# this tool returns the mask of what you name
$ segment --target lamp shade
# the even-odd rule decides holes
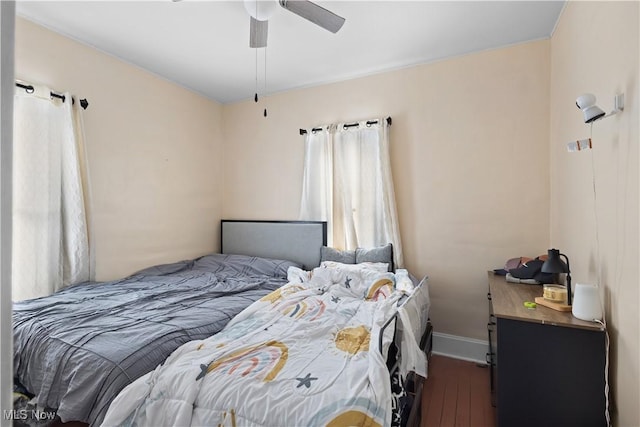
[[[569,273],[569,268],[567,264],[560,257],[560,251],[556,249],[548,249],[548,259],[542,264],[541,271],[544,273]]]
[[[265,21],[269,19],[273,16],[276,11],[278,4],[276,0],[244,0],[244,4],[245,8],[249,14],[251,16],[257,20],[261,21]]]
[[[598,119],[603,117],[606,113],[601,109],[598,106],[594,105],[595,106],[588,107],[582,110],[583,111],[584,119],[585,123],[590,123]]]
[[[572,303],[571,288],[571,276],[569,262],[569,258],[564,254],[560,253],[560,251],[556,249],[548,249],[548,259],[543,264],[541,268],[541,272],[555,274],[566,273],[567,303],[570,307]],[[562,257],[566,258],[566,263],[560,258]]]

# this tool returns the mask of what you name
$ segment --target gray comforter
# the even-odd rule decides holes
[[[36,396],[40,406],[55,409],[63,422],[75,420],[99,426],[110,403],[124,387],[160,364],[174,350],[185,342],[208,337],[221,330],[233,317],[250,304],[286,282],[287,268],[296,263],[235,255],[209,255],[199,259],[148,268],[120,281],[76,285],[47,297],[14,303],[14,370],[17,380]]]

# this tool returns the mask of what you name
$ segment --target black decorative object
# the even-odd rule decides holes
[[[541,270],[544,273],[550,273],[557,274],[566,273],[567,275],[566,281],[567,295],[567,305],[572,305],[571,283],[570,266],[569,260],[567,256],[556,249],[548,249],[548,259],[543,264]],[[566,263],[560,258],[563,257],[566,259]]]

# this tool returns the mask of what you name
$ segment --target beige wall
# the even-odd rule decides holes
[[[429,275],[432,300],[431,317],[438,332],[486,340],[487,304],[486,270],[501,267],[509,257],[544,254],[549,243],[549,144],[549,41],[539,41],[349,81],[274,95],[266,99],[269,117],[262,117],[262,106],[250,101],[225,106],[223,114],[224,133],[225,185],[223,216],[231,218],[297,219],[300,200],[303,152],[303,140],[297,130],[315,125],[390,115],[393,119],[391,130],[391,156],[406,265],[415,275]]]
[[[222,106],[117,59],[19,18],[16,25],[16,78],[45,85],[59,91],[68,91],[88,99],[90,105],[84,114],[85,129],[92,198],[93,232],[97,262],[96,279],[103,280],[121,277],[149,265],[189,258],[210,252],[218,247],[219,220],[221,213],[221,130]]]
[[[599,284],[611,341],[611,378],[613,387],[615,426],[640,426],[639,363],[639,270],[638,266],[639,216],[638,206],[639,192],[638,162],[640,89],[638,59],[639,41],[639,2],[568,2],[551,41],[551,102],[550,106],[551,182],[551,244],[569,254],[574,282]],[[583,123],[582,115],[574,103],[577,96],[587,92],[595,94],[600,107],[609,112],[612,108],[615,93],[624,93],[626,103],[624,113],[597,122],[591,127]],[[593,151],[569,154],[566,150],[566,142],[588,137],[592,134]]]
[[[315,88],[296,90],[271,96],[256,106],[251,100],[223,107],[130,65],[18,18],[16,32],[16,77],[87,97],[91,104],[85,115],[93,204],[98,279],[115,278],[151,264],[195,256],[218,248],[218,218],[296,219],[300,200],[303,145],[297,129],[322,124],[391,115],[394,123],[391,129],[392,162],[406,265],[414,274],[431,276],[432,319],[438,332],[480,339],[486,339],[486,270],[501,266],[508,257],[540,254],[553,245],[570,255],[574,281],[600,284],[612,341],[612,378],[617,426],[640,426],[638,382],[639,338],[638,293],[638,115],[638,2],[569,2],[551,41],[534,42]],[[615,92],[626,93],[626,112],[593,125],[594,151],[568,155],[565,142],[591,135],[573,103],[577,95],[593,91],[603,109],[610,110]],[[261,117],[266,104],[270,117]],[[594,170],[597,200],[593,194]]]

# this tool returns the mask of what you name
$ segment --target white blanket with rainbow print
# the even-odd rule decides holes
[[[384,355],[378,351],[378,340],[382,324],[395,313],[400,293],[394,290],[394,275],[356,266],[345,267],[325,266],[307,272],[291,267],[289,271],[289,283],[248,307],[231,321],[223,331],[207,339],[189,342],[177,349],[163,364],[125,388],[111,405],[102,425],[147,426],[381,426],[390,424],[391,414],[390,380],[385,360],[392,331],[385,331]]]

